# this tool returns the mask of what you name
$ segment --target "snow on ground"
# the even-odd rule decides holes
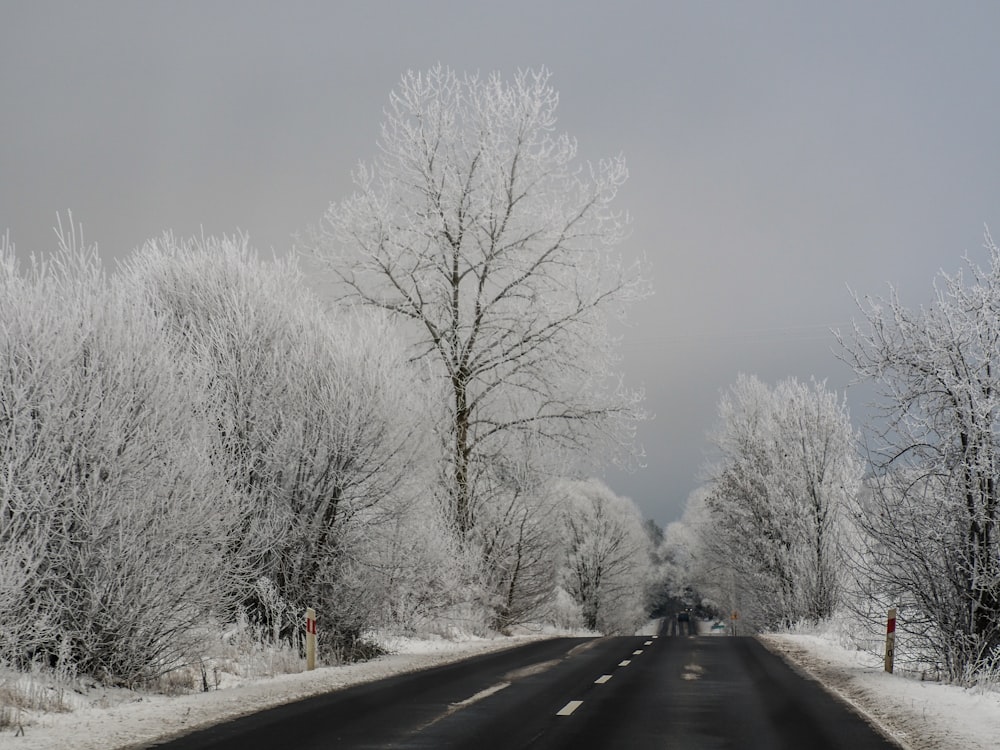
[[[160,738],[181,734],[196,728],[316,694],[436,666],[471,656],[521,645],[530,641],[565,635],[587,636],[596,634],[545,629],[523,629],[510,638],[466,639],[386,637],[381,640],[394,654],[368,662],[241,682],[229,675],[219,683],[223,688],[177,696],[95,688],[69,692],[61,700],[74,708],[64,713],[22,712],[23,737],[8,729],[0,731],[0,749],[37,750],[122,750],[139,747]],[[965,689],[882,672],[882,662],[870,652],[846,649],[831,635],[782,634],[761,636],[762,642],[835,693],[909,750],[991,750],[1000,744],[1000,693],[985,689]],[[660,623],[656,619],[637,632],[638,636],[656,634]],[[22,675],[0,674],[0,690],[10,681],[27,679]],[[699,623],[701,633],[712,623]]]
[[[220,683],[221,688],[175,696],[91,687],[82,691],[70,689],[60,696],[73,710],[60,713],[21,711],[17,718],[23,727],[23,736],[10,728],[0,731],[0,749],[35,750],[122,750],[139,747],[158,739],[190,732],[194,729],[328,691],[441,665],[474,655],[511,648],[531,641],[567,634],[548,630],[527,630],[510,637],[453,640],[400,638],[387,639],[385,645],[394,653],[368,662],[282,675],[240,683],[229,676]],[[0,674],[0,689],[15,681],[28,679],[24,675]],[[66,689],[42,685],[37,690]]]
[[[906,676],[884,673],[882,660],[870,652],[844,648],[828,635],[781,634],[760,636],[763,643],[824,685],[908,750],[995,750],[1000,744],[1000,693],[984,688],[965,688],[920,680],[918,676]]]

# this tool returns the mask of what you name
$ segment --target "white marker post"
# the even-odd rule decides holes
[[[896,623],[897,610],[891,607],[888,611],[886,634],[886,639],[884,665],[884,671],[892,674],[894,666],[894,646]]]
[[[316,642],[317,634],[316,613],[313,608],[306,609],[306,650],[307,670],[314,670],[316,665]]]

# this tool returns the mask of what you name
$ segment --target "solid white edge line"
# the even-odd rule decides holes
[[[582,701],[578,700],[570,701],[561,709],[557,712],[556,716],[568,716],[572,714],[581,704],[582,706]]]

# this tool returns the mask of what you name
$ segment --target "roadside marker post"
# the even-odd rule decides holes
[[[892,674],[894,666],[894,647],[897,610],[891,607],[888,611],[886,634],[886,639],[884,665],[884,671]]]
[[[310,671],[314,670],[316,666],[316,642],[317,634],[316,613],[313,608],[306,609],[306,652],[307,670]]]

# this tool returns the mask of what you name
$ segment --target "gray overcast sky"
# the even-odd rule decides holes
[[[293,233],[317,221],[328,204],[349,194],[351,168],[372,156],[383,106],[403,71],[442,63],[458,70],[511,73],[519,67],[548,66],[561,96],[561,126],[579,139],[581,155],[592,160],[624,152],[632,174],[620,200],[636,220],[628,252],[645,251],[651,263],[656,296],[636,309],[623,345],[624,369],[631,385],[645,385],[654,419],[641,429],[649,467],[633,475],[609,472],[605,479],[662,525],[678,517],[697,479],[719,394],[742,370],[768,380],[817,377],[841,390],[851,376],[835,357],[829,328],[847,326],[855,312],[848,290],[882,293],[891,281],[910,305],[927,300],[937,270],[957,270],[964,251],[980,259],[984,224],[1000,225],[1000,54],[996,45],[1000,3],[986,2],[504,2],[98,2],[0,1],[0,222],[23,255],[52,248],[55,213],[69,208],[107,259],[119,257],[167,228],[183,235],[247,230],[257,248],[286,251]],[[864,416],[862,393],[847,392],[857,422]]]

